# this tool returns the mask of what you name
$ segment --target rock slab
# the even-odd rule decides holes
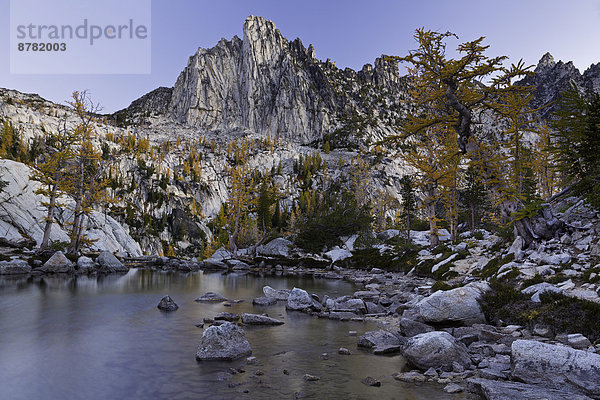
[[[241,319],[244,324],[253,325],[281,325],[285,322],[263,315],[246,313],[242,313]]]
[[[596,398],[600,397],[600,355],[590,352],[570,348],[570,347],[548,344],[530,340],[517,340],[512,343],[511,352],[511,369],[513,377],[530,384],[545,385],[558,389],[570,388]]]
[[[547,388],[541,386],[528,384],[517,382],[511,382],[495,380],[472,378],[467,381],[469,391],[474,393],[487,400],[562,400],[566,399],[573,400],[592,400],[587,396],[562,390]]]

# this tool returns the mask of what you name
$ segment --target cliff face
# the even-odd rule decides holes
[[[362,123],[370,135],[378,137],[395,126],[395,120],[383,119],[392,104],[397,105],[402,86],[396,62],[377,59],[374,68],[368,64],[358,73],[350,69],[340,70],[332,63],[317,61],[312,45],[307,49],[299,39],[287,41],[273,23],[261,17],[249,17],[243,25],[243,39],[235,37],[230,41],[223,39],[212,49],[200,49],[190,58],[187,66],[180,75],[174,87],[168,114],[180,123],[203,130],[249,130],[267,136],[284,138],[305,143],[316,141],[341,129],[352,130],[348,125]],[[377,86],[379,95],[374,94]]]

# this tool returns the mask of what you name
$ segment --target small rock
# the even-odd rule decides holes
[[[349,331],[348,334],[348,336],[357,336],[357,331]]]
[[[567,344],[576,349],[582,350],[586,349],[590,346],[592,345],[589,339],[584,336],[581,334],[569,334],[567,337]]]
[[[236,314],[227,312],[219,312],[214,318],[215,321],[222,321],[235,322],[239,320],[240,316]]]
[[[320,380],[320,377],[308,374],[305,374],[303,378],[306,381],[316,381]]]
[[[411,337],[419,334],[434,331],[434,328],[430,326],[423,323],[406,318],[401,318],[399,322],[400,331],[403,335],[407,337]]]
[[[361,380],[362,383],[368,386],[379,387],[381,386],[381,382],[372,377],[369,376]]]
[[[162,298],[157,306],[160,310],[168,312],[175,311],[179,308],[179,307],[169,295],[167,295]]]
[[[376,331],[367,332],[363,335],[358,338],[357,343],[358,347],[364,347],[368,348],[390,346],[398,346],[402,344],[401,339],[397,336],[387,331],[383,330]]]
[[[78,258],[77,262],[78,272],[81,273],[88,273],[93,271],[95,267],[95,263],[94,262],[91,258],[84,256],[82,256]]]
[[[424,382],[426,381],[426,377],[424,375],[417,371],[412,371],[408,372],[400,372],[393,375],[393,378],[400,381],[413,383],[418,382]]]
[[[562,289],[555,286],[549,283],[544,282],[537,284],[528,287],[520,291],[525,294],[532,295],[531,300],[538,303],[541,302],[540,295],[545,292],[562,293],[563,291]]]
[[[465,369],[463,365],[457,362],[453,362],[452,365],[452,370],[457,373],[461,373],[465,371]]]
[[[533,329],[533,333],[536,335],[543,337],[549,338],[553,337],[551,329],[548,326],[540,324],[536,324]]]
[[[426,371],[424,373],[425,376],[430,377],[438,377],[438,374],[435,368],[431,367]]]
[[[346,348],[342,347],[338,349],[338,353],[341,355],[351,355],[352,353]]]
[[[272,306],[276,304],[277,304],[277,299],[272,297],[261,297],[253,299],[252,304],[258,306]]]
[[[223,302],[227,300],[226,298],[219,294],[212,292],[208,292],[203,295],[195,299],[196,302]]]
[[[450,383],[444,387],[444,391],[447,393],[453,394],[455,393],[459,393],[463,391],[463,388],[460,386],[454,383]]]
[[[453,362],[460,363],[463,367],[468,368],[471,366],[471,361],[465,345],[457,340],[447,332],[437,331],[417,335],[409,339],[406,344],[403,355],[410,362],[417,367],[424,370],[432,367],[447,370],[452,369]]]

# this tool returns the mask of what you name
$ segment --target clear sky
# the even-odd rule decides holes
[[[104,112],[112,112],[127,106],[131,101],[159,86],[172,86],[191,55],[200,47],[211,47],[222,37],[229,39],[235,35],[241,36],[243,20],[249,15],[260,15],[272,20],[288,39],[300,37],[305,45],[313,43],[319,59],[331,58],[340,67],[360,68],[382,54],[403,55],[416,46],[412,37],[416,28],[423,26],[433,30],[455,32],[464,42],[485,35],[490,46],[489,55],[508,55],[512,62],[522,58],[529,64],[535,64],[544,53],[550,51],[556,60],[571,61],[582,71],[594,63],[600,62],[600,0],[501,0],[311,0],[296,1],[280,0],[152,0],[152,74],[140,75],[25,75],[9,74],[9,0],[0,0],[0,50],[5,56],[0,58],[0,86],[40,95],[52,101],[63,103],[73,90],[89,89],[94,101],[101,103]]]

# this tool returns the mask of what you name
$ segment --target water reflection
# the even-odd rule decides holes
[[[361,399],[373,398],[414,399],[451,398],[435,385],[418,387],[394,381],[390,375],[403,367],[402,357],[378,357],[356,350],[356,338],[347,336],[348,330],[366,331],[374,327],[364,323],[322,320],[299,313],[287,313],[283,304],[263,309],[252,306],[251,299],[260,296],[264,285],[280,288],[301,287],[318,294],[342,295],[351,293],[357,289],[345,281],[329,281],[307,277],[279,277],[195,272],[186,274],[133,269],[124,275],[66,277],[59,276],[0,279],[0,399],[187,399],[191,398],[206,399],[243,398],[254,399],[293,398],[298,392],[305,398],[338,398]],[[260,364],[243,367],[247,372],[234,375],[224,374],[229,368],[243,366],[243,361],[230,363],[214,362],[197,363],[194,356],[202,330],[193,326],[205,317],[212,317],[220,311],[241,312],[265,312],[286,322],[280,327],[246,327],[246,335]],[[245,301],[227,308],[222,304],[195,303],[193,299],[208,291],[218,292],[231,299],[240,299]],[[181,307],[176,313],[160,313],[155,306],[164,294],[170,294]],[[380,388],[367,387],[359,381],[368,375],[383,380]],[[301,378],[307,373],[322,377],[319,382],[306,382]],[[344,356],[336,354],[339,347],[352,348],[354,355]],[[324,351],[330,354],[328,361],[319,358]],[[265,375],[254,375],[260,369]]]

